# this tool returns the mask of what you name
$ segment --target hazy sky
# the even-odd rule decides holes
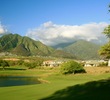
[[[75,39],[85,39],[89,41],[94,40],[101,42],[104,40],[103,36],[101,33],[105,27],[109,24],[110,15],[108,12],[108,6],[110,2],[110,0],[0,0],[0,34],[3,33],[8,32],[17,33],[23,36],[28,36],[36,40],[39,40],[44,43],[49,45],[54,44],[65,42],[70,42],[74,40]]]

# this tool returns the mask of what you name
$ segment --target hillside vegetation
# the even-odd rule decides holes
[[[9,35],[4,35],[4,36],[0,38],[0,51],[6,51],[17,54],[18,55],[25,55],[23,56],[28,55],[47,55],[54,50],[50,47],[48,47],[40,42],[41,41],[35,41],[25,36],[26,37],[21,37],[20,35],[16,34],[7,34]]]

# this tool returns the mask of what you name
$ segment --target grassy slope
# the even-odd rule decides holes
[[[55,93],[55,92],[60,90],[65,89],[69,86],[75,86],[73,85],[84,83],[90,81],[98,80],[102,79],[107,78],[110,76],[110,73],[102,74],[95,74],[97,75],[89,74],[72,75],[64,76],[59,74],[58,71],[59,70],[51,70],[27,70],[23,71],[19,70],[14,71],[16,70],[11,71],[13,70],[0,71],[0,75],[6,74],[9,75],[36,75],[40,77],[45,80],[47,80],[51,83],[47,83],[35,85],[16,86],[8,87],[0,87],[0,99],[3,100],[39,100],[43,98],[48,97],[50,96],[51,97],[43,100],[57,100],[60,95],[58,94],[57,96],[55,95],[57,97],[55,98],[54,99],[52,94],[56,94]],[[60,100],[62,100],[65,98],[61,99],[60,97]],[[74,100],[70,98],[69,100]],[[77,99],[75,100],[79,100],[81,99]],[[64,99],[66,100],[68,98]]]

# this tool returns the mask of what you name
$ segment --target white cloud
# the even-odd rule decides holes
[[[96,23],[92,23],[80,25],[59,25],[55,24],[50,21],[48,22],[47,22],[41,25],[40,27],[28,30],[27,34],[26,35],[34,39],[34,40],[38,40],[44,43],[44,44],[51,45],[55,45],[59,43],[71,42],[77,39],[84,39],[88,41],[99,40],[99,42],[104,42],[102,41],[106,38],[105,37],[102,33],[104,29],[108,24],[104,22]]]
[[[5,26],[2,25],[0,21],[0,35],[6,34],[8,31]]]

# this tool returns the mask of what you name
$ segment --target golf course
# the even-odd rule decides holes
[[[87,100],[85,99],[92,100],[108,100],[110,97],[109,92],[110,94],[110,79],[109,81],[110,75],[110,68],[106,67],[91,67],[85,68],[85,69],[87,73],[79,74],[62,75],[59,71],[59,68],[45,68],[37,69],[39,68],[33,69],[29,69],[23,70],[25,69],[24,67],[22,71],[19,67],[13,68],[15,67],[10,67],[4,70],[1,69],[0,72],[0,76],[27,76],[36,77],[39,82],[40,80],[40,84],[24,85],[12,86],[8,86],[0,87],[0,99],[3,100]]]
[[[0,0],[0,100],[110,100],[110,0]]]

